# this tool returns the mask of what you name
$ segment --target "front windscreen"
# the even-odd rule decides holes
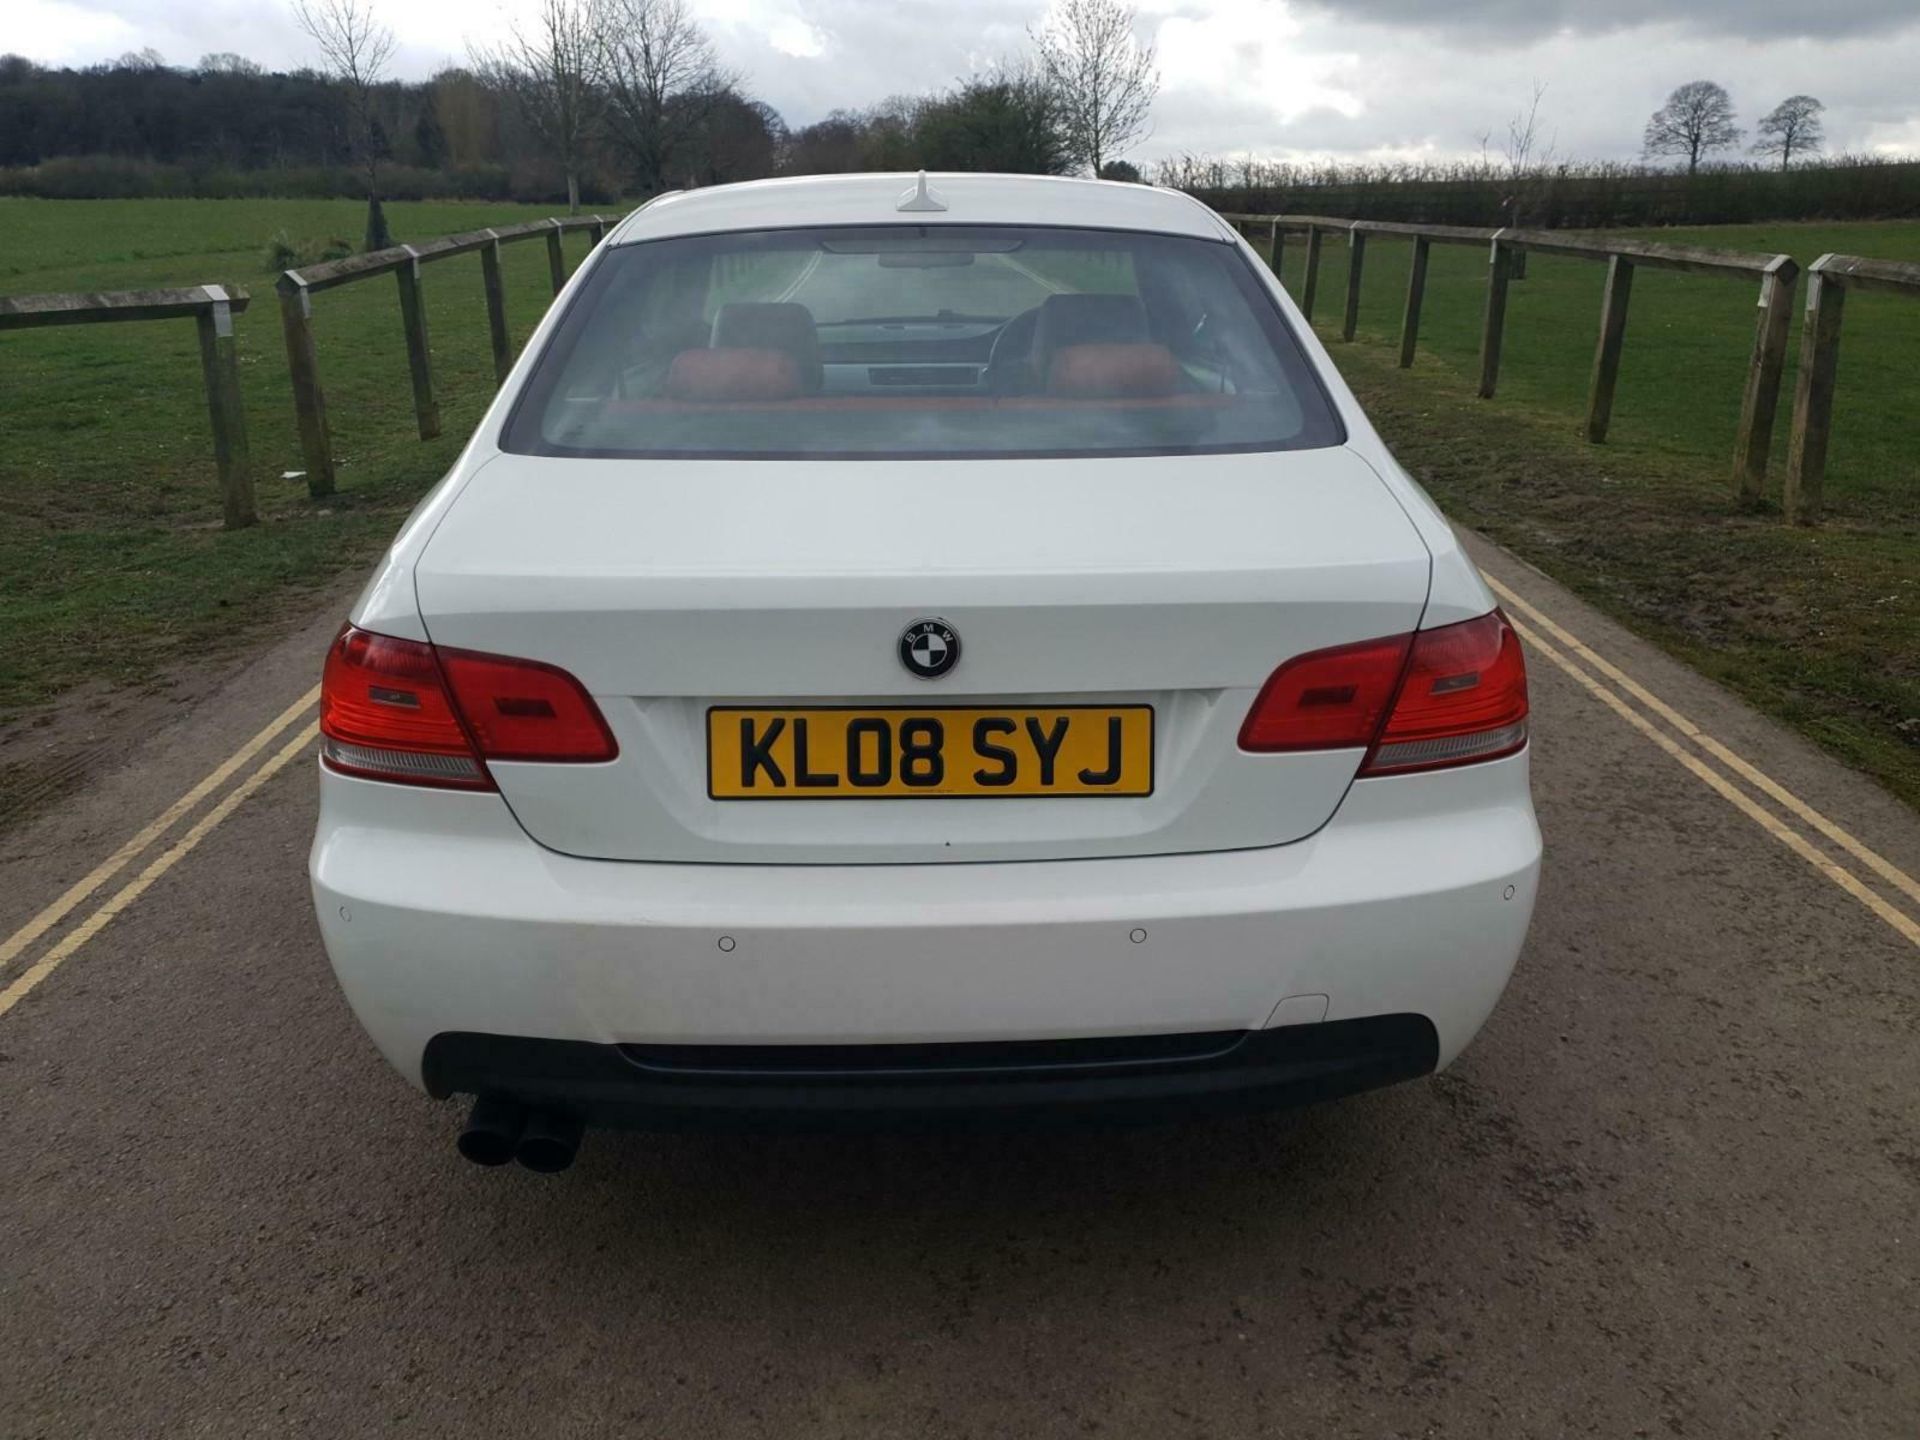
[[[609,457],[915,458],[1034,455],[1172,454],[1312,448],[1342,443],[1341,426],[1305,357],[1240,252],[1226,243],[1156,234],[1053,228],[891,225],[702,235],[613,247],[597,261],[538,363],[501,442],[512,453]]]

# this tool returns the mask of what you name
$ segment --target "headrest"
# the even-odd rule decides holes
[[[823,374],[817,330],[811,311],[802,304],[787,302],[736,302],[722,305],[713,318],[710,341],[712,347],[781,350],[792,356],[797,366],[803,391],[819,390]]]
[[[799,366],[791,354],[781,349],[739,347],[690,349],[679,352],[671,363],[664,390],[670,399],[709,403],[788,400],[799,396],[803,390]]]
[[[1137,296],[1122,294],[1060,294],[1049,296],[1039,308],[1034,335],[1034,352],[1038,373],[1046,375],[1050,356],[1061,348],[1085,343],[1142,341],[1148,338],[1146,311]]]
[[[1175,394],[1179,386],[1179,369],[1170,351],[1164,346],[1147,342],[1121,343],[1089,343],[1070,345],[1055,351],[1046,371],[1046,390],[1050,396],[1085,399],[1160,397]]]

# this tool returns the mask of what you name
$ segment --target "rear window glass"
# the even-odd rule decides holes
[[[918,458],[1196,453],[1314,448],[1343,442],[1341,426],[1304,355],[1239,251],[1223,243],[1165,235],[1053,228],[890,225],[847,229],[798,229],[686,237],[611,248],[599,258],[539,361],[501,442],[512,453],[609,457]]]

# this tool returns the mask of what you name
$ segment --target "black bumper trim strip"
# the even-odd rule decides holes
[[[435,1035],[423,1057],[424,1084],[432,1095],[497,1094],[569,1110],[594,1126],[660,1130],[898,1128],[937,1124],[1026,1124],[1059,1121],[1172,1119],[1200,1113],[1271,1108],[1335,1098],[1431,1073],[1438,1061],[1438,1035],[1426,1016],[1397,1014],[1257,1031],[1088,1040],[857,1046],[633,1046],[460,1032]]]

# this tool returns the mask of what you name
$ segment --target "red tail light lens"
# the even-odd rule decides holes
[[[1367,747],[1374,743],[1390,705],[1413,637],[1401,635],[1313,652],[1286,662],[1266,683],[1244,722],[1239,739],[1240,748],[1258,753]]]
[[[1310,653],[1287,662],[1267,681],[1241,729],[1240,748],[1258,753],[1367,747],[1361,775],[1405,773],[1493,759],[1519,751],[1526,743],[1528,706],[1524,663],[1517,637],[1498,610],[1469,622]]]
[[[362,631],[349,625],[342,628],[329,652],[323,674],[320,719],[325,763],[343,773],[417,784],[484,790],[494,788],[456,711],[431,645]]]
[[[1527,742],[1529,705],[1524,661],[1518,637],[1500,610],[1477,619],[1416,634],[1407,670],[1384,731],[1360,773],[1373,775],[1432,769],[1492,759],[1518,752]]]
[[[437,651],[430,644],[369,633],[349,625],[342,629],[329,652],[323,678],[320,717],[325,763],[339,772],[404,783],[478,790],[495,788],[483,760],[606,761],[617,755],[617,746],[596,705],[572,676],[544,664],[455,651]]]
[[[460,709],[485,759],[581,763],[608,761],[617,756],[617,745],[598,708],[579,682],[565,671],[533,661],[509,659],[457,650],[440,650],[438,655]]]

